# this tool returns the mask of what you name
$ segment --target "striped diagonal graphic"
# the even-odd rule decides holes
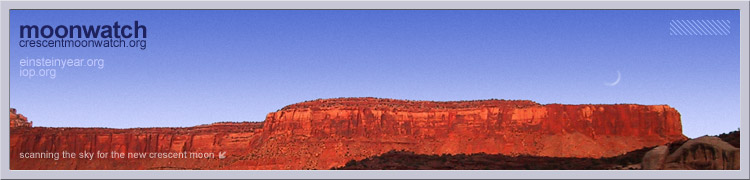
[[[669,34],[675,36],[725,36],[730,34],[731,30],[731,21],[727,20],[671,20],[669,23]]]

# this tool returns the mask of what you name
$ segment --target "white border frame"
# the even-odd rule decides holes
[[[750,2],[744,1],[673,1],[653,2],[635,1],[631,2],[615,1],[606,2],[594,1],[533,1],[529,2],[513,1],[469,1],[465,2],[447,1],[316,1],[279,1],[273,2],[265,1],[243,2],[198,2],[194,1],[184,2],[175,1],[165,2],[43,2],[0,2],[1,29],[2,64],[0,62],[0,96],[2,109],[9,109],[9,21],[10,9],[614,9],[739,9],[740,13],[741,63],[740,91],[741,95],[741,129],[748,130],[750,98],[749,80],[750,74],[748,51],[748,9]],[[47,178],[70,179],[142,178],[181,179],[250,179],[254,178],[267,179],[288,179],[292,178],[333,179],[347,178],[390,179],[394,178],[409,179],[495,179],[503,178],[526,179],[560,178],[569,179],[598,179],[627,178],[634,179],[651,178],[688,179],[715,179],[719,178],[740,179],[750,179],[748,155],[748,132],[741,133],[741,166],[741,170],[716,171],[710,170],[693,171],[671,170],[500,170],[467,170],[451,171],[429,170],[9,170],[9,123],[0,123],[1,140],[0,149],[0,177],[15,179],[30,178],[34,179]],[[0,117],[9,117],[5,110],[0,110]]]

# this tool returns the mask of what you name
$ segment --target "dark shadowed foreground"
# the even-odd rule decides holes
[[[364,170],[368,169],[385,170],[593,170],[642,169],[641,164],[646,153],[656,147],[648,147],[629,152],[622,155],[606,158],[571,158],[551,157],[529,156],[511,156],[500,154],[488,154],[482,153],[449,155],[451,154],[435,155],[416,154],[408,151],[392,151],[376,156],[371,157],[358,161],[351,160],[344,166],[333,168],[340,170]],[[735,131],[715,136],[726,142],[739,149],[740,131]],[[687,141],[677,141],[664,145],[671,155],[687,142]],[[705,167],[692,168],[686,167],[682,167],[682,169],[713,169],[707,166]],[[701,164],[709,164],[706,161]]]

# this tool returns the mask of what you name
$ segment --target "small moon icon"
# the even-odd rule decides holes
[[[605,85],[610,86],[614,86],[616,85],[620,82],[621,78],[621,74],[619,70],[617,72],[617,77],[616,81],[615,81],[611,83],[605,83]]]

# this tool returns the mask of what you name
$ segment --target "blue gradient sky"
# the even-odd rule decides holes
[[[634,103],[641,104],[667,104],[676,108],[682,115],[684,133],[690,137],[734,131],[740,126],[739,28],[734,25],[729,36],[669,36],[669,21],[675,19],[719,19],[738,24],[739,11],[735,10],[396,10],[302,10],[212,11],[154,10],[146,11],[12,10],[10,18],[10,81],[10,105],[29,117],[35,126],[113,127],[117,128],[136,127],[190,126],[221,121],[263,121],[266,114],[289,104],[320,98],[349,97],[379,97],[420,100],[529,99],[540,103],[591,104]],[[17,44],[20,24],[52,25],[132,23],[135,19],[148,27],[147,50],[133,48],[19,48]],[[83,68],[58,70],[56,79],[20,77],[18,60],[25,58],[56,57],[105,58],[105,69]],[[617,78],[617,70],[623,75],[617,86],[604,86]]]

